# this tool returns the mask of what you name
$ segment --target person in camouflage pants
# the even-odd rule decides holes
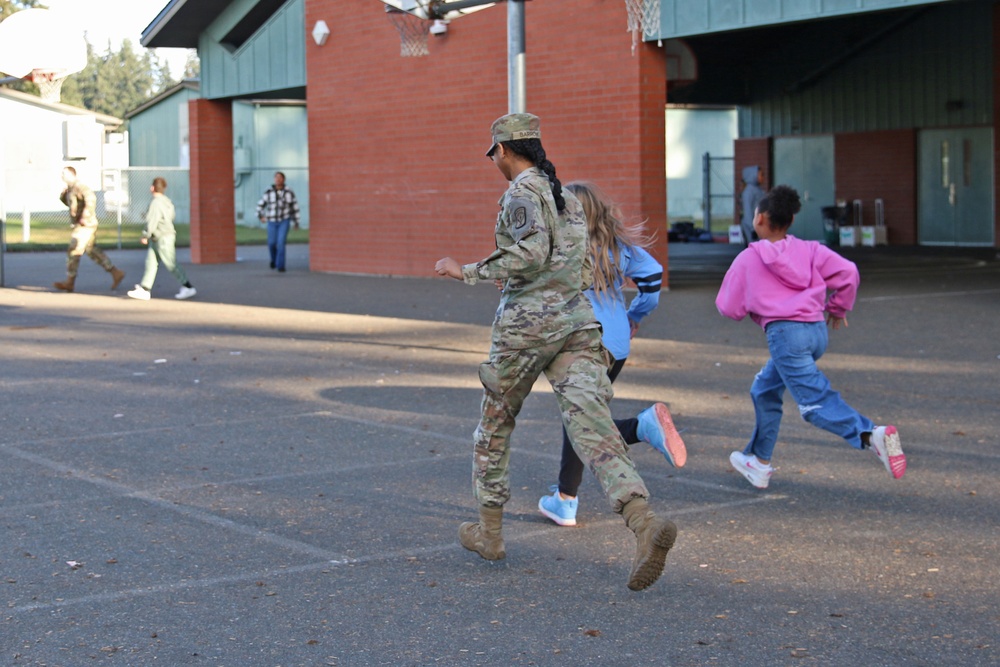
[[[607,374],[607,358],[593,309],[584,291],[590,284],[587,225],[582,205],[570,192],[564,192],[540,142],[540,119],[530,114],[509,114],[492,123],[489,156],[511,184],[501,199],[495,231],[496,250],[481,261],[463,266],[449,256],[437,261],[435,272],[472,284],[482,280],[495,280],[503,291],[493,326],[489,360],[480,366],[479,375],[484,388],[481,420],[475,432],[474,485],[481,520],[462,524],[458,535],[463,546],[492,561],[506,557],[502,536],[502,510],[510,495],[509,470],[509,441],[517,416],[535,380],[544,372],[556,395],[567,432],[580,458],[588,463],[604,490],[614,511],[622,514],[637,538],[636,556],[628,582],[629,589],[644,590],[659,578],[676,536],[676,526],[648,509],[648,491],[628,455],[626,445],[612,419],[608,405],[613,393]]]
[[[79,181],[75,168],[68,166],[62,170],[62,178],[67,187],[61,193],[60,200],[68,207],[72,226],[72,231],[67,253],[67,277],[65,281],[52,283],[55,288],[72,293],[75,288],[75,282],[81,257],[86,254],[95,262],[111,274],[113,280],[111,289],[115,290],[125,275],[124,271],[119,270],[96,244],[96,234],[99,220],[96,215],[96,197],[92,189]]]

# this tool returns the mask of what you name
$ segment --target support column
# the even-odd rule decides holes
[[[994,154],[993,177],[993,206],[994,246],[1000,248],[1000,205],[1000,3],[993,3],[993,38],[992,42],[993,76],[993,132]]]
[[[191,224],[191,261],[196,264],[231,263],[236,259],[232,114],[231,102],[202,99],[189,101]]]
[[[656,233],[656,241],[649,251],[664,266],[663,287],[668,287],[668,263],[667,240],[668,225],[665,158],[666,126],[665,115],[667,95],[666,60],[661,49],[653,43],[641,43],[634,57],[638,62],[638,86],[636,102],[638,106],[640,134],[639,150],[639,196],[642,215],[646,220],[647,231]]]

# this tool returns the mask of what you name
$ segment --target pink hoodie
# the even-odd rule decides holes
[[[837,317],[843,317],[854,305],[860,276],[855,264],[815,241],[805,241],[789,235],[777,242],[759,241],[752,243],[736,257],[726,274],[716,300],[716,306],[722,315],[737,321],[748,315],[763,328],[772,321],[785,320],[804,322],[824,321],[824,310]]]

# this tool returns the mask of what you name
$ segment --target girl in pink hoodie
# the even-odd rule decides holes
[[[860,278],[855,264],[817,242],[801,240],[787,233],[801,205],[797,191],[787,186],[776,186],[759,202],[752,222],[759,239],[738,255],[725,276],[715,303],[721,315],[738,321],[749,315],[766,333],[771,357],[756,376],[750,390],[756,417],[755,429],[745,450],[732,452],[729,462],[757,488],[766,488],[774,469],[770,464],[782,416],[782,396],[787,387],[805,421],[839,436],[858,449],[871,448],[893,478],[902,478],[907,465],[895,426],[878,426],[845,402],[816,365],[828,346],[827,322],[834,330],[847,325],[846,313],[853,307]]]

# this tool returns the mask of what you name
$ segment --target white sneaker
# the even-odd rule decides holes
[[[902,478],[906,470],[906,457],[902,450],[898,431],[893,425],[876,427],[872,432],[869,441],[870,448],[882,462],[888,472],[896,479]]]
[[[150,300],[151,296],[150,292],[137,284],[133,289],[127,292],[127,296],[134,299],[147,301]]]
[[[195,296],[197,293],[196,289],[193,287],[182,286],[179,291],[175,296],[175,299],[184,300]]]
[[[769,464],[765,466],[759,463],[755,456],[751,455],[747,455],[740,451],[734,451],[730,456],[730,464],[739,472],[756,488],[764,489],[768,487],[770,478],[775,469]]]

